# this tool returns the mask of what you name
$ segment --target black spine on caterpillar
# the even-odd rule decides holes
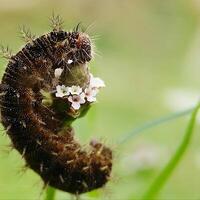
[[[71,126],[72,121],[85,115],[91,105],[91,101],[84,100],[78,104],[80,94],[76,95],[77,90],[72,94],[65,90],[75,87],[82,91],[89,90],[91,79],[87,64],[92,58],[91,40],[86,33],[79,32],[78,28],[72,32],[66,32],[62,30],[54,30],[47,34],[32,40],[26,44],[24,48],[15,55],[11,57],[4,73],[0,87],[1,94],[0,101],[2,122],[12,142],[14,147],[24,158],[28,167],[29,167],[41,176],[45,184],[73,194],[79,194],[103,187],[109,179],[112,167],[112,151],[101,143],[96,141],[90,143],[91,148],[85,151],[74,138],[73,128]]]

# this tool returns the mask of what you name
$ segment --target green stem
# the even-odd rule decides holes
[[[54,200],[55,199],[55,195],[56,191],[55,189],[49,186],[48,186],[46,190],[46,193],[45,200]]]
[[[180,145],[173,156],[165,167],[154,181],[147,192],[142,199],[146,200],[147,199],[154,199],[155,197],[159,192],[167,181],[170,176],[177,165],[183,156],[187,149],[191,140],[195,123],[196,119],[197,113],[200,107],[200,103],[198,103],[198,104],[193,111],[191,118],[188,125],[183,139]]]
[[[178,112],[168,115],[162,117],[151,121],[149,121],[138,127],[134,129],[129,133],[124,136],[118,141],[118,145],[121,145],[125,143],[131,139],[131,138],[135,136],[141,132],[159,125],[170,121],[189,114],[194,110],[194,107],[183,111]]]

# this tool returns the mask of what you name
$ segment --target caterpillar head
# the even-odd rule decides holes
[[[76,64],[83,64],[90,61],[92,57],[92,45],[91,41],[89,37],[86,33],[75,31],[74,32],[70,32],[68,36],[68,45],[70,49],[70,52],[68,56],[70,60],[71,60]]]

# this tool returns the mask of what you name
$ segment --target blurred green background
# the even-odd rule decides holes
[[[90,65],[93,73],[105,80],[106,88],[102,90],[98,98],[98,102],[91,110],[86,117],[75,122],[76,135],[82,143],[86,143],[92,138],[100,138],[113,148],[115,156],[112,178],[103,190],[93,192],[82,196],[81,199],[136,199],[144,193],[174,152],[181,140],[189,117],[184,117],[147,131],[118,147],[117,141],[134,128],[147,121],[169,113],[189,108],[195,104],[199,96],[200,80],[199,76],[200,62],[200,0],[117,0],[103,0],[99,1],[91,0],[0,0],[0,42],[4,45],[9,45],[15,54],[25,43],[19,38],[19,25],[27,25],[36,35],[40,35],[51,30],[49,26],[49,19],[53,11],[61,15],[64,20],[64,29],[71,30],[77,23],[82,22],[82,26],[89,27],[87,33],[95,39],[96,51],[97,55]],[[8,146],[10,142],[9,138],[5,135],[2,126],[0,138],[0,199],[42,199],[44,195],[40,178],[29,169],[23,174],[23,160],[16,151],[9,152]],[[200,199],[200,128],[196,127],[191,146],[160,194],[158,199]],[[57,192],[56,199],[71,199],[71,196],[63,192]],[[0,71],[2,77],[7,61],[0,59]]]

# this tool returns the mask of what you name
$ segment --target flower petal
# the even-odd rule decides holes
[[[74,85],[69,88],[71,89],[69,89],[71,94],[73,95],[77,95],[81,94],[82,90],[82,88],[80,86],[76,86]]]
[[[69,102],[73,102],[72,96],[69,96],[68,99]]]
[[[78,110],[80,107],[80,103],[76,102],[72,102],[72,107],[76,110]]]
[[[96,101],[96,97],[90,96],[88,96],[87,99],[87,101],[91,102],[95,102]]]
[[[90,87],[98,88],[105,87],[105,84],[103,80],[98,77],[93,77],[92,73],[91,75],[90,73]]]
[[[62,97],[65,96],[61,93],[56,93],[55,96],[58,97]]]

